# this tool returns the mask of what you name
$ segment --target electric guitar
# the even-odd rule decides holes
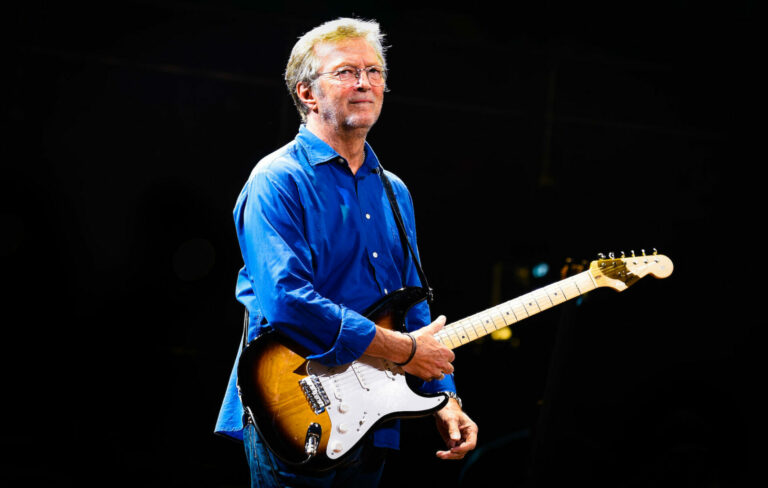
[[[310,354],[273,332],[262,335],[250,342],[242,354],[238,366],[238,388],[245,411],[272,452],[288,464],[311,471],[321,471],[333,468],[353,449],[370,430],[388,419],[424,416],[442,408],[449,398],[441,393],[426,395],[414,392],[408,385],[404,371],[388,360],[366,356],[346,365],[328,367],[304,358]],[[592,262],[587,270],[445,326],[434,337],[447,347],[453,349],[600,287],[607,287],[622,291],[646,275],[664,279],[673,272],[673,264],[669,258],[655,253],[650,255],[602,258]],[[385,296],[370,307],[364,315],[380,326],[393,330],[402,330],[406,313],[415,304],[425,299],[423,288],[407,287]]]

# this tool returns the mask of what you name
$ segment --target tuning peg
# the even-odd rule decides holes
[[[602,253],[598,253],[598,257],[601,259],[605,259],[607,257]]]
[[[609,257],[610,259],[614,259],[614,254],[613,252],[609,252]]]
[[[621,251],[621,258],[624,259],[625,257],[625,252],[623,251]]]
[[[657,255],[658,253],[656,248],[653,248],[653,255]]]
[[[644,257],[646,254],[645,249],[641,249],[641,252]]]

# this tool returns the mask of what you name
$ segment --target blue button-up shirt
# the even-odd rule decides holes
[[[327,365],[339,365],[351,362],[363,354],[375,335],[375,324],[360,313],[381,297],[404,286],[421,286],[413,261],[404,251],[388,198],[376,170],[380,162],[366,142],[364,163],[356,174],[352,173],[346,161],[327,144],[302,125],[296,138],[290,143],[264,158],[257,164],[239,195],[234,211],[236,229],[244,265],[237,278],[236,297],[249,311],[248,341],[252,340],[267,328],[272,328],[311,351],[309,358]],[[243,409],[236,392],[238,352],[215,431],[241,440]],[[398,177],[387,172],[399,205],[408,237],[415,249],[416,239],[413,205],[408,189]],[[420,302],[410,310],[406,318],[406,328],[413,331],[431,322],[427,302]],[[399,425],[395,423],[374,432],[374,443],[379,446],[397,448],[399,444]],[[446,375],[445,379],[423,383],[422,392],[455,391],[452,375]]]

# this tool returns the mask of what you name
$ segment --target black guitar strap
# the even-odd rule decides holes
[[[399,232],[401,240],[409,251],[414,263],[423,288],[426,291],[427,301],[430,305],[434,300],[434,291],[429,285],[419,261],[407,236],[400,211],[390,181],[386,176],[383,168],[380,164],[377,171],[381,179],[389,200]]]

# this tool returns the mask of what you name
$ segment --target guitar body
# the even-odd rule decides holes
[[[365,436],[368,432],[388,419],[424,416],[441,408],[448,400],[443,394],[425,395],[415,393],[408,385],[404,371],[387,360],[365,356],[349,364],[331,367],[306,359],[307,352],[273,332],[260,336],[247,345],[238,364],[238,386],[242,402],[265,443],[283,462],[312,471],[328,470],[339,464]],[[379,326],[393,330],[402,329],[407,311],[426,296],[421,288],[403,288],[379,300],[366,311],[364,315]]]

